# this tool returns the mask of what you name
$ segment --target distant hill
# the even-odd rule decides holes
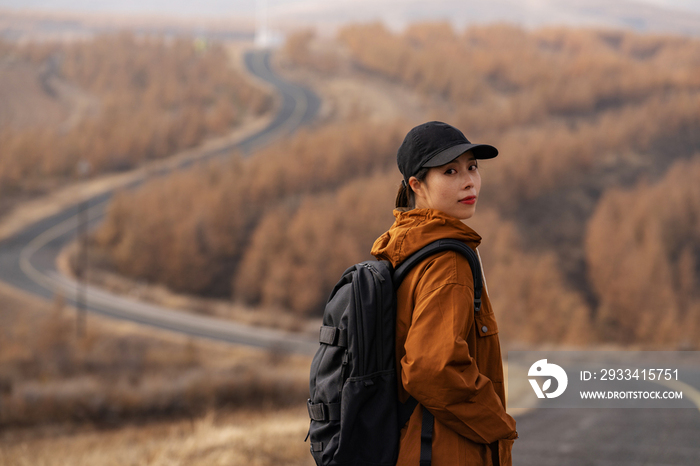
[[[306,0],[287,4],[274,10],[283,27],[290,23],[314,26],[330,31],[341,25],[353,22],[381,21],[394,28],[402,28],[411,22],[420,21],[447,20],[458,28],[477,23],[509,22],[528,27],[539,27],[545,25],[595,26],[632,29],[638,32],[664,32],[700,36],[700,8],[691,9],[690,4],[671,0],[664,3],[668,5],[678,5],[676,9],[653,5],[650,1],[626,0],[485,0],[466,2],[462,0],[436,0],[429,3],[419,0],[398,0],[378,2],[374,0],[349,0],[330,2],[323,0]]]
[[[43,40],[47,41],[84,39],[107,33],[126,30],[138,33],[164,36],[196,36],[211,40],[252,40],[254,35],[254,22],[250,16],[213,18],[196,16],[182,17],[161,13],[139,14],[122,12],[117,14],[105,12],[94,12],[59,10],[31,10],[3,9],[8,2],[0,2],[0,39],[15,42]]]
[[[693,0],[472,0],[436,0],[429,2],[421,0],[267,0],[269,27],[275,32],[287,33],[306,27],[313,27],[327,34],[333,34],[341,26],[351,23],[382,22],[392,29],[401,29],[408,24],[419,21],[450,21],[457,30],[473,24],[508,22],[528,28],[555,25],[632,29],[637,32],[667,33],[700,36],[700,3]],[[12,40],[31,38],[73,38],[119,29],[128,29],[140,32],[179,35],[195,35],[221,39],[253,39],[257,2],[250,0],[206,0],[196,3],[180,1],[164,2],[156,0],[129,1],[109,4],[68,0],[40,1],[0,0],[0,37]]]

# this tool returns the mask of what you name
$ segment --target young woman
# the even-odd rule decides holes
[[[419,404],[402,430],[398,465],[418,466],[421,452],[422,405],[434,416],[432,443],[432,465],[512,465],[511,448],[517,436],[515,421],[505,410],[504,380],[497,324],[485,286],[482,295],[482,308],[476,317],[473,308],[473,279],[468,260],[457,252],[446,251],[428,258],[411,270],[397,292],[396,349],[400,399],[403,403],[412,395]],[[398,151],[397,160],[403,179],[397,198],[394,225],[373,243],[372,254],[380,260],[389,260],[395,267],[417,250],[439,238],[457,238],[475,250],[482,238],[462,221],[474,216],[481,184],[477,160],[495,157],[498,153],[493,146],[470,143],[458,129],[441,122],[429,122],[411,129]]]

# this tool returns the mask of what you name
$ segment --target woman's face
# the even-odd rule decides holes
[[[414,192],[416,208],[431,208],[439,211],[461,220],[470,218],[474,214],[481,184],[481,180],[477,165],[477,161],[471,151],[467,151],[446,165],[430,168],[423,182],[418,181],[414,176],[409,179],[410,186]]]

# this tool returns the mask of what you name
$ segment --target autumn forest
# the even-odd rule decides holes
[[[289,38],[279,65],[326,79],[378,80],[419,96],[425,109],[422,119],[441,119],[462,128],[470,139],[496,144],[502,156],[482,165],[483,189],[477,215],[468,222],[485,238],[480,247],[494,306],[502,324],[503,341],[515,344],[615,344],[673,348],[695,348],[700,327],[700,66],[700,40],[602,30],[545,29],[530,31],[503,25],[473,27],[459,33],[446,24],[416,24],[397,34],[377,24],[345,27],[330,44],[306,31]],[[246,159],[234,153],[229,160],[149,183],[135,192],[122,192],[112,204],[106,221],[92,239],[106,266],[124,274],[203,296],[225,297],[264,309],[282,309],[302,317],[320,316],[327,295],[341,272],[352,263],[369,258],[370,245],[392,222],[393,199],[400,179],[395,164],[395,152],[406,131],[419,122],[408,118],[377,122],[361,114],[323,122]]]

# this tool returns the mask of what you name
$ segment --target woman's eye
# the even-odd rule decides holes
[[[456,170],[454,168],[450,168],[445,171],[445,174],[449,174],[448,175],[456,173]]]

